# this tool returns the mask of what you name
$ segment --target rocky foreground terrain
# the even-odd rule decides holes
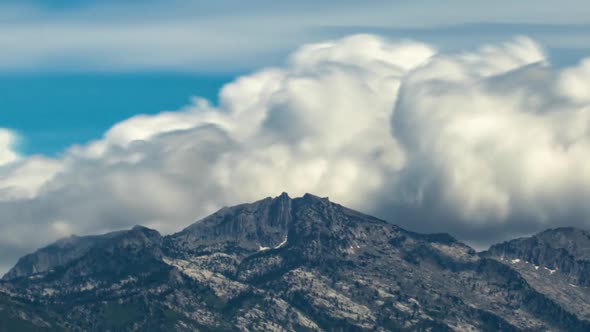
[[[590,233],[572,228],[548,230],[534,236],[495,245],[481,254],[447,234],[417,234],[310,194],[294,199],[283,193],[278,197],[223,209],[173,235],[161,236],[157,231],[143,227],[97,236],[66,238],[24,257],[0,281],[0,331],[590,331]]]

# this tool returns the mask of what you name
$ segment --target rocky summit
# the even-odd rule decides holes
[[[157,231],[142,227],[97,236],[69,237],[20,259],[0,282],[0,330],[5,331],[590,331],[590,233],[572,228],[548,230],[531,237],[518,239],[495,245],[485,252],[479,253],[447,234],[418,234],[310,194],[293,199],[283,194],[253,203],[224,208],[173,235],[161,236]]]

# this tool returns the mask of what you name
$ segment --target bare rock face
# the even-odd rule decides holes
[[[552,273],[559,272],[560,275],[564,275],[570,277],[572,283],[577,285],[586,287],[590,286],[590,233],[586,231],[573,228],[559,228],[545,231],[528,238],[517,239],[492,246],[484,255],[497,258],[501,260],[520,260],[539,267]]]
[[[83,237],[73,236],[62,239],[53,244],[21,258],[18,262],[9,272],[4,275],[3,279],[6,280],[47,272],[58,266],[64,265],[82,256],[94,246],[104,242],[120,234],[120,231],[99,236],[87,236]]]
[[[527,239],[519,239],[494,246],[489,251],[480,254],[447,234],[417,234],[310,194],[294,199],[284,194],[277,197],[223,209],[175,234],[163,237],[155,231],[139,226],[129,230],[100,236],[65,239],[22,258],[0,283],[0,331],[3,321],[14,321],[33,330],[101,331],[169,330],[190,331],[480,331],[581,331],[590,330],[590,295],[585,267],[589,256],[588,233],[573,229],[550,230]]]
[[[506,265],[519,272],[531,286],[551,299],[562,304],[566,308],[586,320],[590,320],[590,232],[569,227],[547,230],[530,237],[517,239],[494,245],[487,251],[480,255],[492,258]]]
[[[246,250],[257,250],[261,248],[268,248],[276,246],[286,236],[291,219],[291,200],[285,192],[276,198],[269,197],[253,204],[244,204],[229,208],[224,208],[210,216],[188,227],[179,233],[172,235],[167,239],[169,243],[180,251],[189,252],[207,248],[213,246],[233,246]]]

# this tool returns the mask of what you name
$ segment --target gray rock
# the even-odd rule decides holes
[[[22,259],[0,283],[0,291],[9,301],[5,310],[24,313],[21,319],[40,329],[83,331],[93,330],[130,331],[142,330],[223,331],[516,331],[524,330],[577,331],[590,330],[590,293],[587,286],[588,237],[586,232],[572,229],[551,230],[526,239],[500,244],[481,254],[447,234],[418,234],[310,194],[294,199],[284,194],[277,197],[223,209],[175,234],[163,237],[155,231],[142,227],[102,236],[63,240]],[[53,309],[42,314],[35,312],[35,306]]]

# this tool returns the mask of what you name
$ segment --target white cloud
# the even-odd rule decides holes
[[[14,256],[71,231],[80,234],[101,232],[143,224],[169,233],[225,205],[245,202],[286,191],[295,196],[308,192],[329,196],[335,201],[386,217],[397,224],[425,231],[449,231],[467,240],[495,240],[511,233],[529,232],[560,224],[587,225],[590,212],[585,203],[590,195],[590,109],[581,78],[587,75],[585,64],[563,70],[552,69],[539,46],[525,37],[500,45],[485,46],[472,53],[440,54],[431,46],[414,42],[394,43],[371,35],[357,35],[342,39],[304,46],[292,55],[286,67],[263,69],[235,80],[222,89],[218,108],[197,97],[193,104],[176,112],[136,116],[114,126],[99,140],[69,149],[60,160],[28,158],[1,169],[0,185],[8,194],[0,196],[1,219],[11,232],[0,236],[0,243],[13,249]]]
[[[58,173],[62,170],[62,161],[54,160],[40,156],[34,156],[27,158],[21,159],[0,167],[0,201],[11,201],[21,199],[28,199],[36,197],[40,192],[44,185]]]
[[[582,104],[590,102],[590,57],[580,62],[579,66],[562,71],[559,78],[558,85],[559,91],[562,95]]]
[[[590,170],[587,157],[590,150],[590,108],[583,102],[590,92],[579,88],[579,77],[585,75],[585,67],[572,68],[557,72],[547,65],[537,46],[527,40],[519,40],[520,45],[498,48],[491,52],[487,47],[469,57],[477,61],[464,61],[464,55],[440,60],[436,58],[407,77],[393,121],[395,134],[409,155],[404,174],[406,186],[397,188],[422,208],[435,208],[443,211],[458,223],[472,228],[503,227],[507,233],[515,229],[527,229],[531,231],[558,224],[587,225],[590,220],[590,211],[584,203],[590,194]]]
[[[13,132],[9,130],[0,128],[0,167],[7,164],[14,162],[18,159],[18,153],[14,150],[14,146],[17,141],[17,135]]]
[[[55,221],[50,224],[50,230],[52,231],[52,235],[61,238],[66,237],[72,234],[72,229],[71,225],[67,222],[59,220]]]

